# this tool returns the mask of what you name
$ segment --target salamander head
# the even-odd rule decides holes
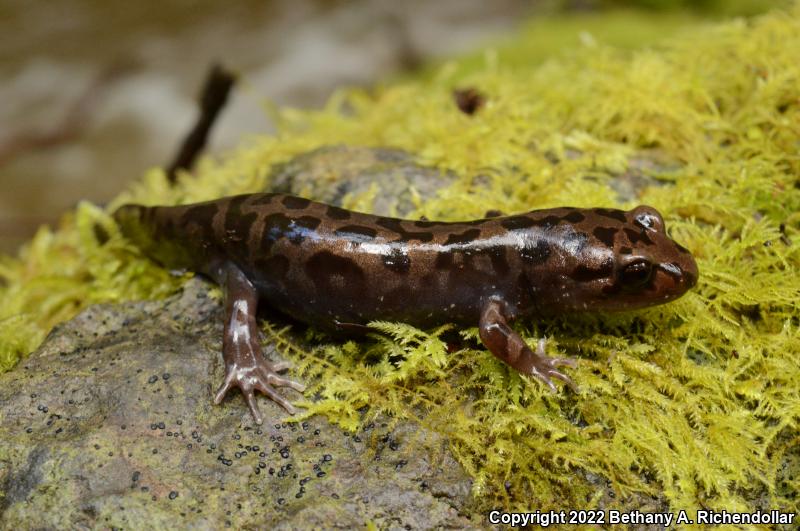
[[[673,240],[666,233],[663,217],[652,207],[640,206],[626,213],[629,226],[622,230],[616,241],[615,252],[617,263],[615,282],[608,291],[614,295],[610,307],[624,309],[664,303],[680,297],[697,283],[699,272],[696,262],[688,250]]]
[[[629,211],[606,209],[575,210],[572,216],[577,222],[569,225],[559,224],[562,244],[556,257],[557,263],[552,266],[557,272],[551,287],[542,289],[541,297],[564,309],[577,310],[626,310],[661,304],[678,298],[695,285],[698,278],[697,264],[689,251],[667,236],[662,216],[653,207],[639,206]],[[581,245],[569,245],[569,236],[580,241]]]

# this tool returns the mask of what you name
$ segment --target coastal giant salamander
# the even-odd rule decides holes
[[[269,363],[261,354],[256,325],[256,308],[261,299],[296,319],[324,328],[346,330],[376,320],[401,321],[421,327],[450,322],[479,327],[480,339],[495,356],[522,373],[535,376],[555,391],[552,378],[574,385],[557,367],[574,365],[574,360],[546,357],[542,340],[534,352],[508,324],[519,316],[564,314],[588,310],[626,310],[664,303],[682,295],[696,283],[699,272],[691,253],[668,237],[661,215],[648,205],[627,211],[604,208],[585,209],[564,207],[465,222],[412,221],[359,213],[293,196],[271,193],[241,195],[185,206],[123,206],[114,214],[124,233],[155,260],[170,268],[186,268],[206,275],[223,287],[225,312],[223,351],[227,377],[214,398],[218,404],[230,388],[239,386],[257,423],[263,421],[253,397],[257,389],[292,413],[294,409],[274,388],[284,385],[303,392],[303,385],[277,375],[287,365]]]

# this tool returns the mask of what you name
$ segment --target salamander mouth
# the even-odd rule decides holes
[[[693,260],[659,263],[654,264],[652,274],[646,282],[637,286],[626,286],[617,279],[606,284],[599,289],[602,294],[594,307],[612,311],[631,310],[662,304],[677,299],[696,284],[698,276],[696,264]]]

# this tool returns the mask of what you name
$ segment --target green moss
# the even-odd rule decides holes
[[[443,74],[462,76],[472,72],[485,70],[488,62],[500,64],[504,70],[531,70],[534,66],[558,56],[567,55],[583,48],[601,43],[620,49],[636,49],[661,42],[664,38],[678,34],[701,19],[697,16],[682,11],[663,13],[656,16],[639,11],[627,10],[612,10],[614,11],[560,14],[544,17],[535,17],[521,27],[516,34],[494,41],[490,49],[482,49],[461,58],[456,62],[448,61],[426,67],[422,72],[423,78],[434,78]],[[449,72],[457,64],[456,72]]]
[[[787,6],[790,2],[778,0],[592,0],[588,3],[597,7],[614,7],[624,6],[650,10],[669,11],[677,9],[691,9],[696,12],[715,16],[726,15],[755,15],[777,6]],[[555,2],[563,4],[569,6],[569,2]]]
[[[443,328],[426,332],[401,324],[375,323],[392,338],[326,345],[309,351],[267,322],[265,328],[312,384],[305,407],[352,429],[379,412],[416,420],[447,435],[454,455],[474,478],[478,505],[522,509],[633,505],[652,495],[675,508],[753,509],[756,505],[798,511],[797,424],[800,413],[800,185],[800,62],[800,7],[755,19],[704,26],[658,47],[629,53],[591,42],[556,60],[527,68],[491,60],[482,65],[450,63],[428,80],[397,83],[373,92],[342,91],[320,112],[277,110],[282,132],[277,137],[260,138],[220,161],[205,160],[196,173],[171,189],[157,169],[115,201],[186,202],[268,187],[270,166],[316,147],[340,143],[397,147],[418,155],[419,162],[455,171],[462,178],[451,187],[421,203],[418,213],[433,219],[459,219],[482,216],[488,205],[509,213],[561,205],[631,207],[632,202],[620,202],[613,186],[641,158],[668,161],[651,169],[654,184],[641,190],[640,199],[664,212],[671,234],[695,253],[702,271],[698,288],[672,304],[633,314],[589,316],[517,324],[532,345],[540,335],[549,337],[549,354],[579,357],[580,365],[569,372],[581,386],[581,394],[552,394],[503,366],[478,345],[475,329],[458,330],[468,346],[447,355]],[[0,363],[7,369],[37,344],[52,325],[95,301],[160,296],[179,283],[129,248],[102,210],[83,204],[54,232],[43,229],[19,258],[0,262]],[[487,96],[487,104],[472,118],[458,111],[450,98],[455,84],[474,86]],[[609,499],[605,479],[617,496]],[[479,174],[487,186],[472,184]]]
[[[180,283],[167,272],[155,267],[127,242],[122,239],[116,226],[108,214],[100,208],[85,202],[63,217],[61,227],[55,231],[43,226],[16,259],[0,255],[0,371],[4,372],[14,366],[21,357],[33,351],[53,326],[73,316],[92,303],[162,296],[172,292]]]

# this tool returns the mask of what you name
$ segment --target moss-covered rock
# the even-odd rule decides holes
[[[238,393],[219,406],[212,406],[212,387],[223,380],[224,371],[219,354],[222,316],[221,305],[209,296],[209,285],[197,279],[187,282],[179,294],[161,301],[92,306],[70,321],[56,327],[42,346],[16,370],[0,376],[0,490],[0,514],[5,528],[119,528],[131,529],[185,527],[220,529],[229,524],[234,528],[255,528],[272,521],[287,529],[356,528],[370,521],[382,527],[473,526],[468,516],[470,480],[450,454],[443,437],[410,423],[387,425],[387,419],[374,419],[352,435],[318,417],[297,425],[280,422],[285,413],[266,399],[261,407],[272,420],[261,427],[252,426],[249,411]],[[274,346],[265,351],[275,358]]]
[[[394,149],[339,145],[322,147],[296,157],[272,170],[267,191],[286,193],[309,198],[330,204],[341,206],[347,198],[356,198],[363,203],[370,201],[369,209],[372,213],[385,216],[404,217],[415,211],[425,198],[434,197],[438,191],[455,182],[455,175],[418,165],[410,154]]]

